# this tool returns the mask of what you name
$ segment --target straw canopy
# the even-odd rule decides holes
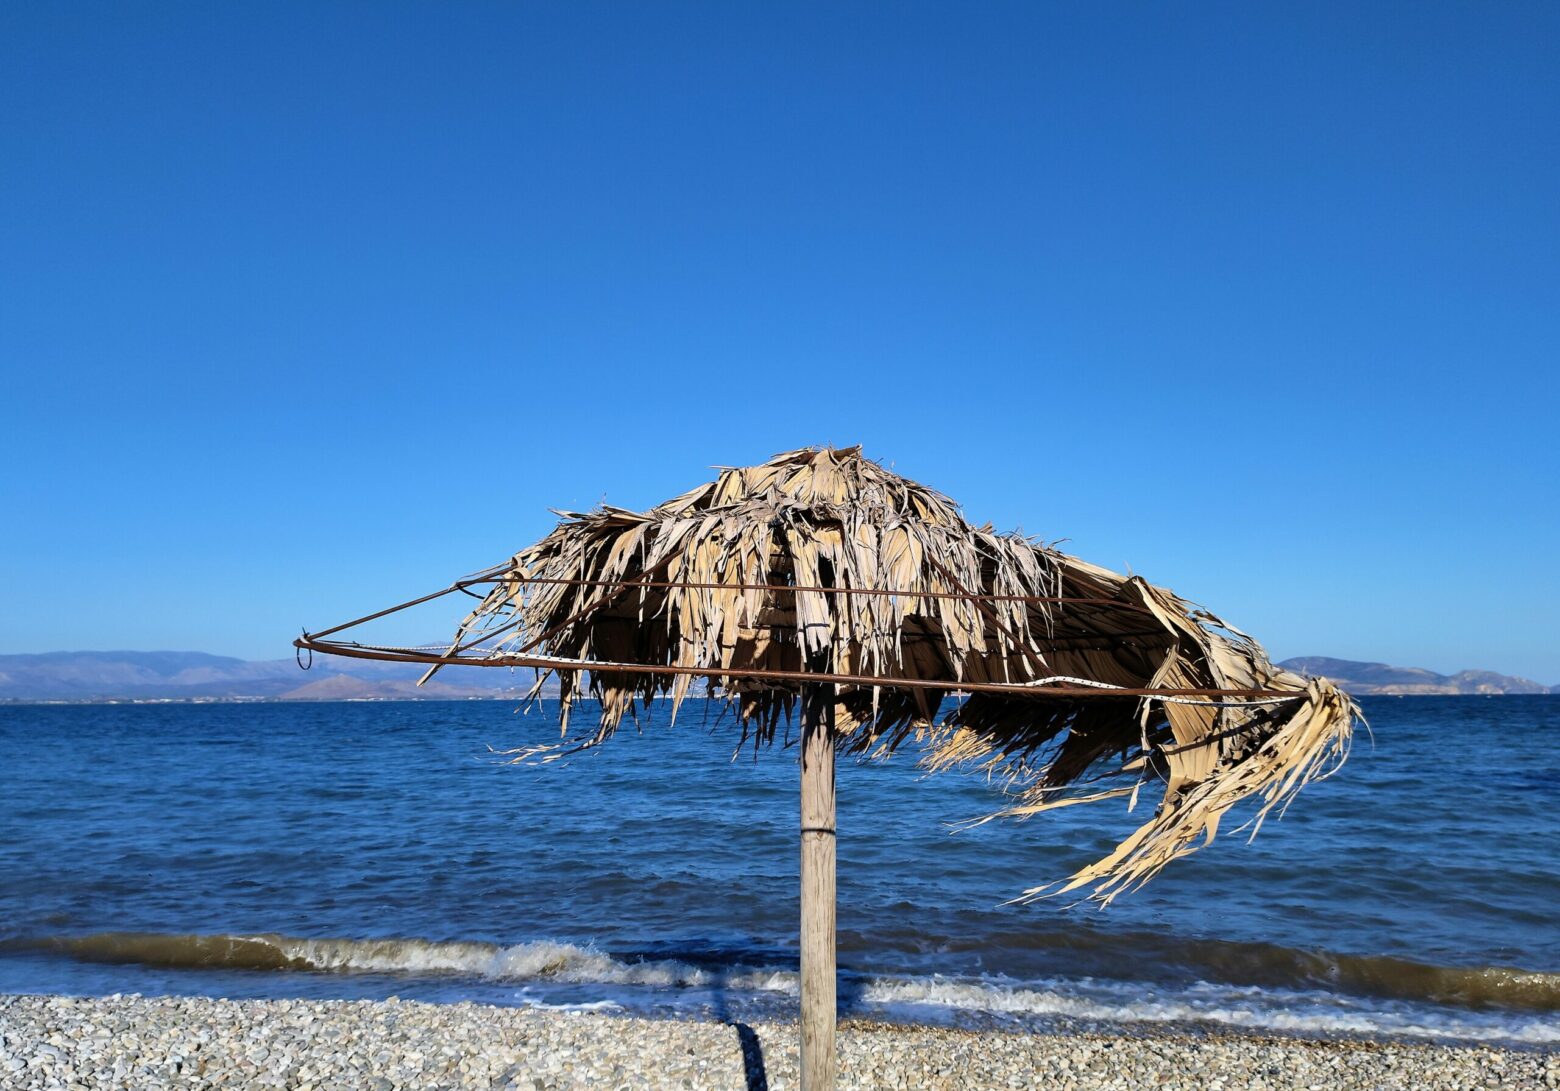
[[[559,678],[565,736],[571,710],[582,696],[600,701],[600,720],[586,737],[566,742],[557,753],[599,745],[649,699],[669,695],[674,711],[696,685],[735,704],[745,739],[765,744],[784,732],[809,681],[833,683],[836,746],[855,754],[888,754],[913,738],[930,768],[981,767],[1012,785],[1006,815],[1025,816],[1076,803],[1159,793],[1154,815],[1107,856],[1059,884],[1107,902],[1213,837],[1223,813],[1247,796],[1259,796],[1258,821],[1345,756],[1356,707],[1334,685],[1280,670],[1251,638],[1162,588],[1088,564],[1028,538],[969,524],[951,500],[846,448],[788,451],[758,466],[722,469],[715,480],[642,513],[607,506],[588,513],[563,513],[556,529],[506,563],[463,583],[488,587],[446,651],[421,661],[529,665]],[[306,637],[302,645],[340,651],[337,646]]]

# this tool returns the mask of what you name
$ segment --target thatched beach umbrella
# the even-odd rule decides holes
[[[562,515],[555,530],[508,561],[432,595],[296,641],[301,649],[420,663],[528,666],[559,679],[563,741],[546,758],[605,743],[638,703],[669,695],[673,714],[697,684],[735,705],[744,738],[767,744],[799,718],[801,766],[801,1065],[804,1088],[817,1091],[833,1084],[835,999],[835,752],[888,754],[915,736],[931,768],[974,765],[1005,777],[1014,790],[1003,815],[1026,816],[1077,803],[1158,792],[1154,814],[1107,856],[1059,883],[1024,890],[1022,898],[1083,888],[1105,903],[1213,837],[1222,814],[1243,798],[1259,796],[1256,823],[1345,756],[1356,707],[1335,686],[1280,670],[1251,638],[1162,588],[1102,569],[1023,537],[969,524],[949,499],[845,448],[790,451],[756,467],[722,469],[715,480],[642,513],[609,507]],[[480,596],[447,648],[401,648],[340,640],[343,629],[457,591]],[[570,712],[583,695],[600,701],[600,716],[587,735],[569,738]]]

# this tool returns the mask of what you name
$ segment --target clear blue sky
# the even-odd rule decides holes
[[[851,443],[958,498],[973,518],[1067,542],[1062,548],[1171,586],[1259,635],[1275,655],[1327,654],[1449,669],[1484,666],[1560,683],[1560,465],[1555,436],[1560,301],[1560,8],[1552,4],[911,5],[11,4],[0,7],[0,491],[0,651],[168,647],[277,658],[294,634],[415,594],[502,558],[551,527],[548,507],[654,503],[729,465],[813,442]]]

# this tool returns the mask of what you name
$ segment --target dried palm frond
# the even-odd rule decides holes
[[[600,719],[576,749],[606,742],[637,703],[668,695],[676,711],[702,673],[709,692],[735,703],[745,739],[770,743],[798,700],[803,670],[854,678],[836,686],[838,746],[849,752],[886,754],[915,737],[932,769],[975,764],[1008,779],[1016,798],[1002,814],[1018,816],[1162,786],[1156,814],[1107,857],[1075,874],[1060,889],[1086,887],[1106,903],[1214,835],[1221,815],[1243,798],[1260,796],[1259,820],[1346,753],[1356,707],[1334,686],[1277,669],[1252,639],[1162,588],[1094,566],[1024,537],[969,525],[951,500],[846,448],[788,451],[759,466],[722,469],[715,480],[642,513],[607,507],[586,513],[563,513],[556,529],[497,570],[492,589],[459,628],[453,649],[482,645],[481,656],[556,658],[565,736],[571,710],[583,694],[600,701]],[[1115,696],[1113,689],[1167,691],[1149,696]],[[945,697],[967,695],[943,713]]]

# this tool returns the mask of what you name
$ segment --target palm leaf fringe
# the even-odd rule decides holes
[[[1248,796],[1260,799],[1255,825],[1344,758],[1358,708],[1332,684],[1277,669],[1254,640],[1164,589],[1094,566],[1029,538],[971,526],[950,499],[862,457],[860,448],[788,451],[759,466],[722,469],[715,480],[642,513],[607,506],[588,513],[561,512],[557,529],[517,555],[455,635],[456,646],[478,639],[496,656],[522,648],[565,659],[725,670],[814,670],[885,678],[884,685],[839,685],[835,721],[843,751],[887,755],[913,737],[931,769],[976,765],[1009,783],[1015,801],[999,815],[1023,817],[1078,803],[1162,789],[1156,813],[1107,856],[1061,882],[1024,891],[1024,899],[1089,887],[1089,896],[1106,903],[1214,837],[1222,814]],[[696,682],[689,676],[559,668],[563,737],[580,696],[601,702],[594,731],[548,756],[600,745],[642,704],[669,695],[675,715]],[[963,683],[1029,683],[1059,675],[1120,687],[1293,691],[1293,698],[1258,703],[974,692],[941,712]],[[705,690],[736,705],[744,743],[770,744],[789,722],[799,696],[798,684],[732,677]],[[945,689],[895,688],[894,677],[945,682]]]

